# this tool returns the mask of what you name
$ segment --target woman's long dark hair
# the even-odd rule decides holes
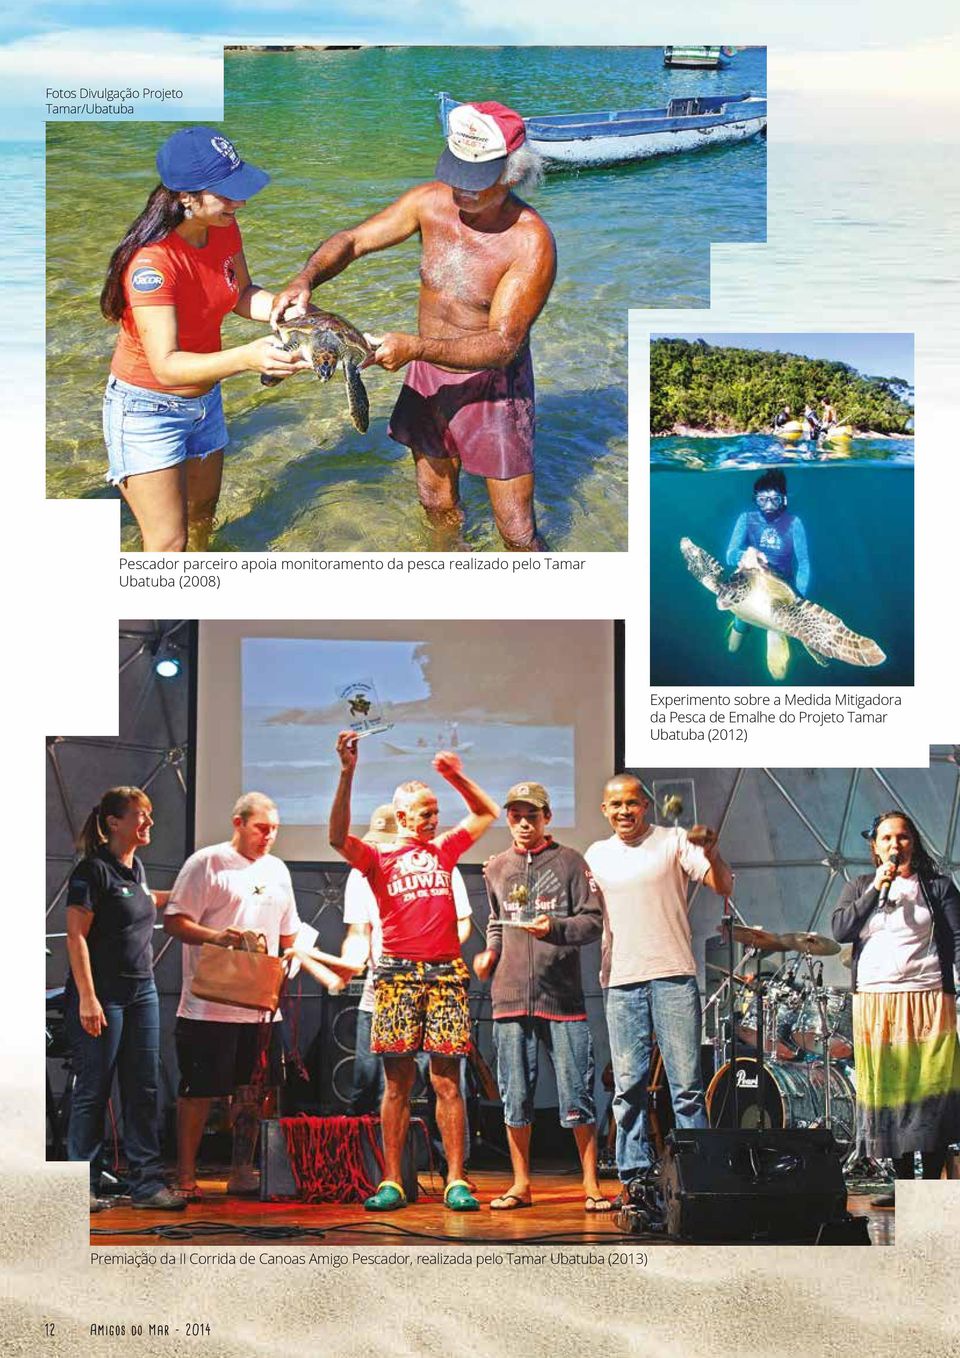
[[[123,290],[123,276],[131,258],[137,250],[166,236],[184,220],[184,208],[178,193],[158,184],[151,193],[143,210],[130,226],[111,257],[100,299],[101,312],[107,320],[118,322],[121,318],[125,305]]]
[[[891,809],[880,814],[874,818],[870,831],[865,833],[865,837],[869,840],[875,865],[879,866],[880,860],[876,853],[875,842],[880,825],[885,821],[892,818],[900,819],[908,826],[913,842],[913,849],[911,857],[911,867],[921,879],[929,880],[938,875],[938,868],[924,846],[918,828],[910,817],[900,809]]]
[[[77,840],[77,847],[84,857],[92,857],[98,848],[109,842],[108,816],[123,817],[132,801],[150,808],[150,799],[141,788],[134,786],[117,786],[104,792],[99,803],[90,811],[82,827]]]

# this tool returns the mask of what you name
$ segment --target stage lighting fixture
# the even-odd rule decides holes
[[[178,648],[166,641],[161,640],[154,648],[153,662],[155,671],[159,678],[172,679],[178,677],[182,668],[182,660]]]

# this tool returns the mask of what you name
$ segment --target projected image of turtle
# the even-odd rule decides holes
[[[320,382],[329,381],[339,365],[342,369],[346,387],[348,410],[353,423],[359,432],[366,433],[369,427],[369,399],[360,374],[360,365],[374,352],[364,335],[349,322],[331,312],[317,311],[296,319],[280,321],[276,330],[282,343],[277,347],[288,353],[299,353],[311,366]],[[276,386],[285,378],[262,374],[260,381],[265,386]]]
[[[773,678],[784,679],[790,662],[788,638],[795,638],[818,664],[825,665],[828,659],[837,659],[851,665],[870,667],[882,664],[886,657],[876,642],[851,630],[841,619],[821,606],[801,597],[790,584],[769,569],[762,555],[752,546],[744,552],[736,569],[728,573],[715,558],[684,536],[680,543],[680,549],[689,571],[698,582],[715,595],[717,609],[730,611],[736,619],[767,631],[767,665]]]

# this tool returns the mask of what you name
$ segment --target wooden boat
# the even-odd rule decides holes
[[[664,66],[672,68],[701,69],[721,69],[727,65],[727,55],[720,45],[671,45],[664,47]]]
[[[766,97],[748,93],[672,98],[665,107],[532,116],[524,119],[529,145],[543,157],[547,171],[621,163],[658,155],[700,149],[707,146],[747,139],[766,131],[767,113]],[[449,113],[459,103],[443,91],[438,96],[440,122],[446,136]]]
[[[402,744],[384,740],[384,745],[389,754],[402,755],[427,755],[431,756],[443,749],[452,748],[454,753],[465,753],[473,749],[475,742],[466,742],[458,743],[451,747],[439,741],[420,744]]]

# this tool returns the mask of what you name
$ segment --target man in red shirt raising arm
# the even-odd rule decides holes
[[[498,816],[501,808],[464,774],[459,757],[442,751],[433,758],[433,768],[465,799],[469,813],[455,828],[435,838],[439,812],[437,797],[422,781],[400,784],[393,798],[399,842],[390,848],[369,844],[349,834],[351,789],[358,756],[358,736],[352,731],[341,731],[336,744],[342,768],[330,816],[329,844],[368,879],[377,901],[383,933],[383,953],[376,969],[371,1049],[384,1057],[386,1087],[381,1111],[385,1178],[364,1205],[369,1211],[393,1210],[407,1205],[401,1182],[401,1157],[408,1130],[416,1051],[423,1050],[430,1054],[431,1082],[437,1096],[436,1116],[448,1167],[444,1203],[454,1211],[476,1210],[479,1205],[463,1178],[464,1108],[459,1085],[459,1058],[469,1052],[471,1043],[468,1002],[469,973],[461,957],[450,874],[458,859],[484,833]],[[346,941],[345,955],[361,969],[367,958],[369,939],[359,935]],[[358,958],[351,959],[348,947],[357,944]]]

